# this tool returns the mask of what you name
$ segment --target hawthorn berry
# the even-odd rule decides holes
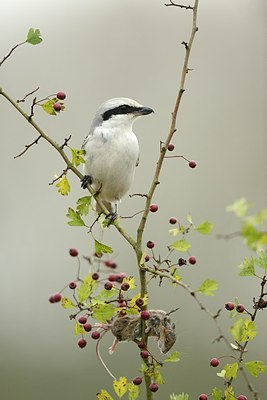
[[[140,385],[142,382],[142,377],[138,377],[140,376],[136,377],[133,379],[133,383],[136,385]]]
[[[151,204],[150,207],[150,211],[153,212],[157,212],[158,210],[158,205],[156,204]]]
[[[119,316],[122,317],[126,315],[127,315],[127,313],[125,309],[123,309],[119,312]]]
[[[54,303],[55,302],[54,299],[53,295],[49,297],[49,301],[50,303]]]
[[[195,256],[190,256],[188,260],[188,262],[192,265],[196,264],[196,260],[197,261]]]
[[[150,391],[153,392],[157,392],[159,388],[158,384],[154,383],[151,383],[149,387]]]
[[[60,293],[55,293],[53,296],[54,303],[55,302],[60,302],[60,301],[62,297]]]
[[[144,349],[146,349],[146,344],[142,341],[141,340],[138,344],[138,347],[143,350]]]
[[[199,397],[199,400],[207,400],[208,398],[209,397],[205,394],[201,394]]]
[[[80,340],[79,338],[78,345],[80,348],[84,348],[87,344],[87,341],[85,339],[81,338]]]
[[[198,165],[197,164],[194,160],[190,160],[188,165],[189,165],[190,168],[194,168]]]
[[[173,151],[175,147],[174,144],[170,143],[168,146],[168,150],[171,151]]]
[[[73,281],[69,283],[69,288],[74,290],[77,286],[76,282]]]
[[[108,278],[109,281],[112,282],[116,281],[117,276],[114,274],[110,274]]]
[[[74,257],[78,256],[78,252],[77,249],[73,248],[72,247],[69,251],[69,254],[73,257]]]
[[[85,324],[87,321],[87,317],[83,316],[79,317],[79,320],[78,320],[80,324]]]
[[[121,290],[126,291],[130,288],[130,286],[128,282],[124,282],[123,284],[122,282],[121,289]]]
[[[140,353],[141,358],[146,359],[149,357],[149,352],[146,350],[142,350]]]
[[[98,280],[99,278],[99,274],[97,273],[93,273],[92,276],[93,281],[94,280]]]
[[[122,273],[117,274],[116,276],[116,280],[118,283],[122,283],[123,279],[127,276],[126,274],[122,272]]]
[[[175,217],[171,217],[169,220],[169,223],[173,225],[177,223],[177,219]]]
[[[148,241],[147,244],[146,244],[149,249],[153,249],[155,245],[156,244],[152,241]]]
[[[93,331],[91,334],[91,337],[96,340],[99,339],[100,335],[101,334],[97,331]]]
[[[240,304],[239,303],[236,307],[236,311],[240,313],[242,313],[246,310],[245,309],[244,305]]]
[[[114,269],[118,266],[117,265],[114,261],[108,260],[106,261],[105,262],[105,266],[106,266],[110,268]]]
[[[144,304],[144,300],[141,298],[137,298],[135,302],[135,304],[139,307],[140,307]]]
[[[226,302],[228,303],[225,303],[225,309],[229,311],[232,311],[235,307],[234,303],[230,302]]]
[[[124,301],[119,301],[121,302],[118,301],[119,306],[120,308],[124,308],[127,307],[127,303]]]
[[[210,366],[215,367],[217,367],[220,363],[219,359],[215,358],[212,358],[210,361]]]
[[[92,327],[90,323],[85,323],[83,327],[85,328],[83,329],[87,332],[90,332],[92,329]]]
[[[239,395],[241,396],[238,396],[237,400],[247,400],[247,397],[243,395]]]
[[[150,318],[150,314],[148,310],[143,310],[145,311],[141,311],[140,315],[141,319],[146,320],[148,320]]]
[[[148,255],[146,255],[145,258],[145,262],[148,262],[150,260],[150,256]]]
[[[110,290],[114,287],[113,286],[111,282],[106,282],[104,286],[104,287],[106,290]]]
[[[60,112],[62,108],[61,104],[59,103],[55,103],[53,106],[53,107],[56,112]]]
[[[56,96],[59,100],[64,100],[66,98],[66,94],[63,92],[61,91],[57,93]]]

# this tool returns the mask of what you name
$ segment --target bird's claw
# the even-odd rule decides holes
[[[105,219],[107,222],[107,226],[109,226],[118,218],[118,214],[116,212],[112,212],[110,213],[107,215],[106,215]]]
[[[92,177],[89,175],[84,175],[82,179],[81,180],[81,187],[84,189],[86,189],[88,184],[91,185],[92,183]]]

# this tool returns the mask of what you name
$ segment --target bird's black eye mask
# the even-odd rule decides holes
[[[108,110],[102,114],[102,117],[104,121],[106,121],[112,117],[113,115],[124,114],[128,114],[137,112],[141,110],[143,108],[141,107],[136,107],[124,104],[109,110]]]

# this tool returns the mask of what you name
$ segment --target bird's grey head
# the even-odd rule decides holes
[[[98,109],[92,123],[90,131],[92,132],[97,126],[114,127],[124,125],[131,125],[138,117],[149,114],[154,112],[151,108],[142,106],[134,100],[127,98],[114,98],[108,100],[101,105]]]

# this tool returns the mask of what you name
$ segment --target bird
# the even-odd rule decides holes
[[[139,144],[136,136],[132,129],[133,125],[137,118],[150,114],[154,112],[152,108],[143,106],[136,101],[129,98],[113,98],[104,102],[97,110],[92,122],[89,132],[82,145],[84,152],[84,175],[80,182],[83,189],[87,188],[88,184],[91,185],[98,197],[103,203],[109,212],[115,219],[118,213],[118,205],[123,197],[129,190],[133,182],[135,172],[135,168],[139,162]],[[102,212],[96,204],[96,212]]]

